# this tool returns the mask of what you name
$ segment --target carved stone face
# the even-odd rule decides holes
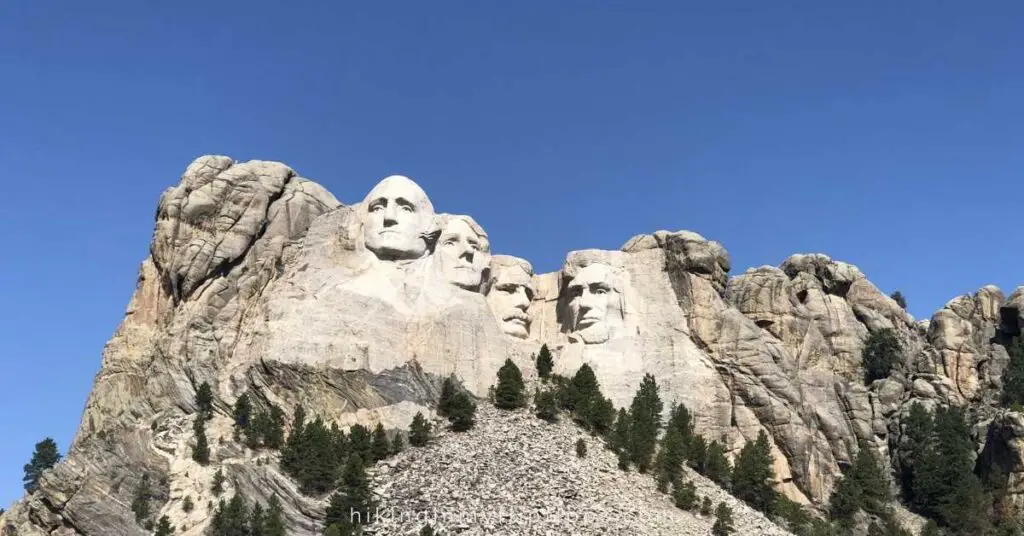
[[[436,246],[435,253],[439,260],[443,277],[450,283],[468,290],[479,291],[483,272],[489,261],[488,248],[486,237],[480,236],[467,221],[461,218],[455,217],[444,223]]]
[[[364,237],[366,247],[382,260],[416,259],[423,256],[427,250],[426,235],[429,231],[434,217],[434,212],[431,202],[424,192],[416,183],[405,177],[394,175],[384,179],[373,188],[364,201],[365,210]]]
[[[531,320],[527,312],[534,293],[534,289],[531,275],[524,264],[514,262],[497,264],[492,262],[487,298],[489,304],[503,331],[511,336],[523,339],[528,338]]]
[[[592,264],[581,268],[567,286],[568,298],[569,320],[575,332],[588,344],[603,343],[610,339],[622,322],[622,307],[620,293],[614,284],[614,271],[610,266],[602,264]]]

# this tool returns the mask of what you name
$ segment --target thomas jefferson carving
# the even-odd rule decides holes
[[[374,253],[379,259],[389,261],[422,258],[428,251],[429,236],[436,231],[434,227],[434,209],[427,195],[415,182],[404,176],[392,175],[380,181],[365,198],[363,205],[365,211],[363,232],[366,248]]]
[[[449,283],[464,289],[476,292],[480,289],[483,273],[490,260],[488,238],[483,229],[469,216],[440,215],[439,219],[440,235],[437,241],[434,252],[441,276]]]
[[[532,266],[526,260],[510,256],[500,255],[492,257],[486,289],[487,300],[504,333],[515,337],[524,339],[528,337],[531,323],[527,310],[535,291],[532,278],[533,274]]]

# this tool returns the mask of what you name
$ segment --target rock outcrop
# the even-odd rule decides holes
[[[243,448],[231,439],[230,405],[245,391],[259,408],[275,404],[289,414],[296,406],[343,426],[360,423],[405,430],[417,410],[430,414],[442,379],[453,374],[475,395],[485,396],[501,363],[510,358],[533,380],[532,357],[544,343],[555,353],[556,372],[569,376],[584,363],[592,365],[606,394],[619,406],[627,406],[644,374],[655,375],[666,403],[683,403],[694,413],[697,432],[722,442],[732,456],[763,430],[771,440],[779,489],[793,500],[820,508],[846,465],[862,447],[899,460],[902,418],[914,402],[970,407],[981,457],[1011,475],[1013,500],[1024,505],[1024,430],[1019,413],[998,409],[1001,375],[1009,360],[1004,346],[1024,326],[1024,286],[1006,297],[993,286],[953,299],[928,322],[917,322],[853,266],[819,254],[791,256],[778,267],[763,266],[730,278],[731,261],[723,245],[694,233],[660,231],[631,238],[619,251],[583,250],[570,252],[558,273],[535,274],[528,260],[493,253],[488,234],[469,216],[436,213],[427,193],[406,177],[392,176],[381,181],[362,202],[345,205],[283,164],[205,156],[190,164],[178,185],[161,196],[150,255],[144,261],[124,320],[104,350],[102,364],[75,439],[63,461],[43,476],[40,489],[15,504],[0,521],[22,534],[145,535],[129,511],[132,493],[144,473],[157,483],[154,499],[185,535],[201,533],[208,517],[209,475],[221,467],[232,484],[257,501],[280,495],[289,525],[298,534],[314,534],[323,515],[324,499],[304,497],[277,467],[275,457]],[[861,353],[869,333],[891,328],[903,346],[903,358],[889,377],[865,385]],[[204,467],[191,460],[196,388],[205,381],[214,387],[216,415],[209,424],[213,463]],[[199,507],[189,513],[181,507],[186,495]]]

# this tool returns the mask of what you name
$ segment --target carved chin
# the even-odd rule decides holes
[[[502,322],[502,329],[505,334],[522,339],[526,339],[529,334],[527,323],[516,320],[506,320]]]
[[[574,335],[586,344],[599,344],[607,342],[610,338],[609,330],[604,322],[597,322],[575,332]]]

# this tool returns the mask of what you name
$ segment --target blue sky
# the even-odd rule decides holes
[[[1024,4],[1017,2],[593,2],[283,2],[195,3],[14,1],[0,6],[0,164],[4,170],[0,278],[0,406],[0,507],[20,497],[22,468],[38,439],[52,435],[64,451],[73,436],[105,343],[123,315],[150,238],[156,201],[193,158],[208,153],[285,162],[347,202],[358,201],[380,177],[407,173],[424,186],[439,211],[471,214],[489,231],[495,251],[527,257],[541,271],[555,270],[569,249],[617,248],[632,235],[661,229],[689,229],[722,242],[733,257],[733,274],[801,252],[822,252],[858,265],[883,291],[902,289],[915,316],[925,318],[949,299],[991,283],[1008,290],[1024,282],[1021,189],[1024,166]]]

